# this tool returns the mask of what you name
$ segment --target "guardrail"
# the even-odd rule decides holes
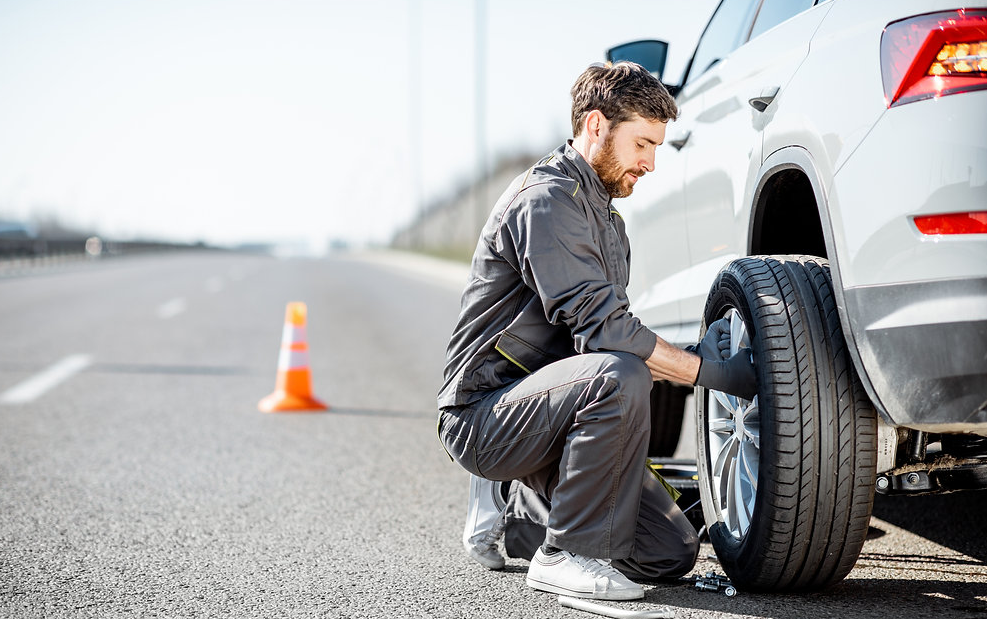
[[[78,261],[155,252],[197,249],[215,249],[201,243],[195,244],[186,244],[155,241],[118,241],[104,240],[97,237],[81,238],[62,239],[16,238],[0,238],[0,274]]]

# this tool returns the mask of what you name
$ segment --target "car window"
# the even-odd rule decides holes
[[[764,0],[757,14],[751,33],[750,38],[753,38],[801,12],[808,9],[814,4],[814,0]]]
[[[746,39],[752,15],[760,0],[723,0],[707,26],[697,47],[685,83],[693,81],[724,57],[742,44]]]

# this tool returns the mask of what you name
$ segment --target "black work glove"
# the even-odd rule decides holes
[[[752,400],[757,393],[757,378],[751,355],[751,350],[744,348],[728,359],[720,361],[702,358],[696,381],[696,385],[738,396],[747,400]]]
[[[730,323],[726,318],[722,318],[710,324],[703,338],[697,345],[686,347],[686,349],[697,354],[704,359],[717,360],[721,360],[729,356],[730,340]]]

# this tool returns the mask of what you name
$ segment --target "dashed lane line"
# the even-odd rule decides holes
[[[74,354],[64,358],[40,372],[0,394],[0,404],[23,404],[33,401],[87,367],[92,363],[92,355],[82,354]]]

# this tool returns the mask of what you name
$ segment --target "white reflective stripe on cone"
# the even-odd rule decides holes
[[[307,349],[299,350],[293,350],[287,347],[282,347],[279,355],[278,366],[280,370],[307,368],[309,367],[309,358]]]
[[[285,323],[284,325],[282,337],[282,343],[286,343],[307,342],[306,335],[306,326],[296,326],[290,323]]]

